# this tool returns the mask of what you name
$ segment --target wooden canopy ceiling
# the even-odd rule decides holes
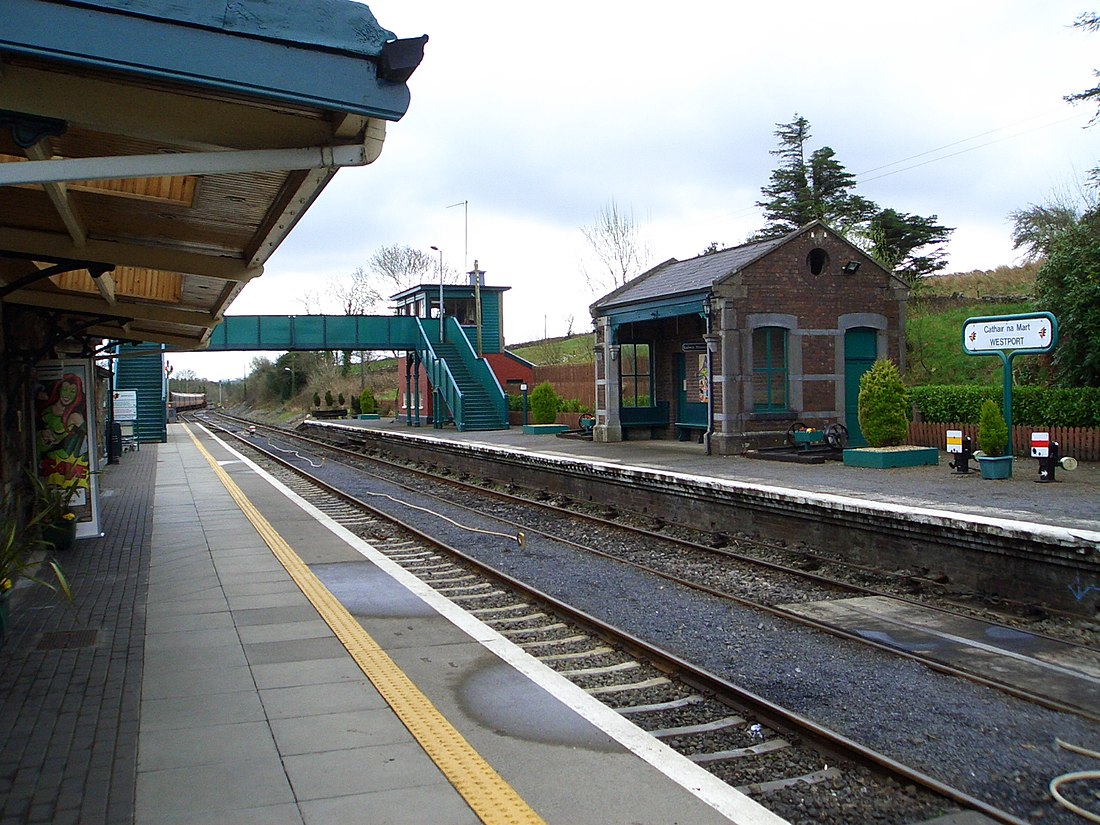
[[[0,300],[75,320],[86,337],[165,343],[175,348],[201,348],[242,286],[262,273],[264,263],[341,166],[371,163],[381,152],[386,120],[396,120],[404,110],[377,117],[303,95],[249,94],[226,83],[194,83],[165,71],[134,73],[8,48],[0,35]],[[375,79],[371,61],[369,82],[404,89],[409,71],[388,84]]]

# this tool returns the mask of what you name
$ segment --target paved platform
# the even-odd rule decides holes
[[[13,600],[13,623],[0,659],[0,823],[374,823],[575,822],[628,823],[775,823],[781,821],[664,747],[402,571],[370,547],[269,482],[257,469],[205,434],[196,444],[181,426],[172,426],[168,443],[129,453],[102,474],[104,537],[82,540],[62,560],[77,597],[71,608],[39,588],[19,588]],[[478,798],[484,787],[494,789],[489,801]]]
[[[951,458],[941,450],[939,465],[885,470],[850,467],[834,460],[819,464],[800,464],[734,456],[706,455],[704,446],[693,442],[636,439],[615,443],[596,443],[589,440],[523,432],[521,426],[499,431],[459,432],[453,428],[409,427],[402,421],[368,421],[350,420],[331,423],[377,429],[397,434],[495,445],[506,449],[612,462],[802,491],[831,494],[892,504],[905,508],[928,508],[957,513],[1100,532],[1100,463],[1082,462],[1074,472],[1058,471],[1055,483],[1038,483],[1038,461],[1030,458],[1016,458],[1012,478],[1005,480],[985,480],[976,472],[959,476],[947,465]]]

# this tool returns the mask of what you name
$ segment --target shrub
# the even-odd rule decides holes
[[[1087,387],[1067,388],[1033,387],[1013,387],[1013,423],[1050,427],[1054,426],[1075,427],[1100,427],[1100,388]]]
[[[331,390],[327,390],[325,394],[325,403],[326,407],[334,407],[334,399]]]
[[[883,359],[875,362],[871,369],[861,376],[858,400],[858,420],[864,437],[871,447],[895,446],[902,444],[908,439],[908,428],[911,415],[909,398],[899,371],[891,361]]]
[[[359,415],[361,412],[361,404],[359,396],[353,395],[351,398],[351,415]]]
[[[932,385],[910,388],[909,393],[912,400],[916,405],[924,421],[939,423],[973,423],[978,421],[982,403],[999,397],[1000,390],[992,386],[968,385]]]
[[[560,407],[560,412],[565,413],[590,413],[591,411],[587,406],[583,404],[577,399],[571,399],[567,400],[562,400]]]
[[[359,407],[362,414],[373,414],[377,413],[377,401],[371,388],[368,387],[363,390],[358,398]]]
[[[313,406],[319,408],[321,404],[321,399],[318,393],[314,392],[312,399]]]
[[[1100,427],[1100,388],[1060,388],[1025,386],[1015,386],[1013,390],[1013,420],[1016,424],[1037,426]],[[909,393],[925,421],[935,423],[975,423],[979,422],[982,403],[987,400],[1000,401],[1003,391],[1000,386],[931,385],[910,388]]]
[[[345,397],[343,393],[339,393],[337,400],[339,407],[344,407],[346,402]]]
[[[560,399],[549,382],[543,382],[534,388],[529,397],[529,401],[534,424],[550,424],[554,422],[561,405]]]
[[[1003,418],[1000,409],[994,401],[986,399],[981,408],[978,442],[980,450],[990,457],[997,457],[1003,454],[1008,438],[1008,431],[1006,423]]]

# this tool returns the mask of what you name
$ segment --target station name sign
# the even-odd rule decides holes
[[[963,349],[968,354],[988,354],[1007,351],[1033,353],[1045,353],[1050,351],[1057,342],[1057,324],[1053,315],[1045,312],[1036,314],[970,318],[966,321],[963,330]]]

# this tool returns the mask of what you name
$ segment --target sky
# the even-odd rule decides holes
[[[439,247],[446,267],[468,272],[477,260],[490,286],[505,286],[505,343],[590,331],[592,295],[582,270],[595,265],[583,231],[611,201],[632,217],[652,264],[699,255],[711,242],[734,247],[765,224],[757,203],[775,165],[776,126],[803,115],[811,125],[810,151],[828,145],[856,180],[856,192],[884,207],[928,217],[955,229],[947,248],[949,273],[1019,263],[1011,242],[1011,212],[1080,190],[1089,170],[1100,164],[1100,124],[1087,128],[1096,106],[1065,103],[1064,96],[1093,87],[1100,62],[1100,35],[1071,27],[1080,14],[1097,9],[1064,0],[928,1],[918,4],[863,2],[716,3],[693,0],[659,4],[643,0],[541,4],[482,0],[374,0],[367,4],[381,25],[402,39],[429,34],[423,62],[410,79],[411,103],[403,120],[389,125],[380,159],[367,167],[342,169],[267,263],[264,274],[245,287],[227,314],[304,314],[303,294],[326,297],[331,284],[363,265],[382,246]],[[256,353],[178,353],[169,362],[213,381],[241,378]]]

